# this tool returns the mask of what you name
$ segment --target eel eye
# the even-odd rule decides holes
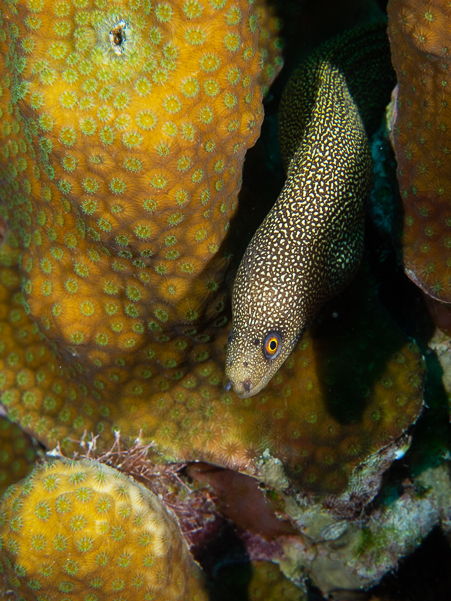
[[[279,334],[275,332],[270,332],[266,337],[264,343],[264,353],[267,358],[271,359],[275,358],[278,354],[280,350],[281,344],[281,338]]]

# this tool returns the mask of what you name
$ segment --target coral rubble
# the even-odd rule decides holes
[[[404,484],[401,494],[383,497],[379,506],[359,520],[340,519],[337,515],[334,520],[320,503],[314,504],[307,502],[299,515],[305,536],[302,541],[293,539],[286,542],[285,549],[286,555],[282,562],[284,572],[295,578],[303,569],[326,596],[342,589],[356,590],[377,584],[385,574],[396,569],[401,559],[411,553],[432,530],[438,524],[449,537],[451,515],[449,505],[451,483],[448,466],[443,463],[439,466],[427,468],[412,481]]]

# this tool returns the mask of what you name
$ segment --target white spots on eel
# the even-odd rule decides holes
[[[363,122],[337,58],[342,51],[365,61],[365,37],[359,31],[360,46],[357,50],[351,33],[340,37],[335,45],[330,43],[319,49],[296,70],[289,82],[282,98],[280,114],[280,132],[282,151],[287,168],[287,179],[281,194],[250,242],[239,266],[232,295],[233,328],[229,336],[226,363],[227,390],[231,388],[241,397],[249,397],[259,392],[279,369],[323,304],[347,286],[358,270],[363,250],[364,204],[370,190],[372,165],[369,145]],[[385,32],[381,26],[379,36],[384,43]]]

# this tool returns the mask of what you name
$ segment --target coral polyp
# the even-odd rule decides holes
[[[76,462],[59,460],[37,467],[29,477],[6,491],[0,506],[0,560],[4,577],[9,587],[23,599],[36,600],[90,599],[97,601],[116,599],[143,600],[158,598],[185,601],[201,601],[207,599],[199,568],[192,559],[181,534],[177,518],[166,509],[156,495],[117,470],[94,461],[84,459]]]

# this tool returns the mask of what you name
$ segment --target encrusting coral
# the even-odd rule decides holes
[[[207,597],[200,570],[191,557],[181,534],[177,519],[163,505],[157,496],[119,471],[95,461],[83,459],[75,462],[60,460],[37,467],[29,477],[6,491],[0,506],[0,562],[7,585],[23,599],[46,601],[64,599],[84,599],[88,601],[165,599],[169,600],[206,601]]]
[[[141,429],[144,441],[154,440],[164,461],[202,460],[255,474],[263,452],[283,461],[289,476],[306,489],[337,492],[345,486],[353,467],[400,436],[416,419],[422,407],[423,362],[417,348],[404,337],[375,303],[372,287],[364,279],[324,311],[327,327],[307,335],[263,393],[243,401],[224,391],[224,350],[230,326],[227,258],[219,244],[233,245],[232,232],[225,238],[238,191],[245,148],[255,140],[262,111],[257,80],[259,71],[258,26],[247,4],[188,1],[175,5],[133,2],[104,4],[102,0],[46,3],[36,0],[3,4],[0,40],[2,62],[0,144],[3,153],[1,201],[6,233],[0,251],[0,328],[0,383],[7,414],[49,448],[59,442],[67,452],[85,431],[100,435],[99,444],[109,444],[118,428],[124,438],[134,440]]]
[[[399,566],[433,530],[440,528],[449,540],[450,526],[450,503],[451,485],[448,461],[422,470],[413,478],[408,478],[402,483],[398,480],[385,488],[370,512],[359,516],[357,522],[340,518],[332,520],[323,503],[307,502],[299,515],[302,531],[309,538],[307,543],[294,539],[285,542],[287,564],[283,559],[285,573],[296,574],[301,566],[327,599],[355,599],[350,591],[365,590],[378,583],[387,573],[396,571]],[[410,599],[415,597],[407,596],[401,598]],[[396,590],[400,583],[397,579]]]
[[[398,167],[397,175],[403,204],[403,228],[401,245],[404,267],[407,275],[425,292],[436,299],[445,302],[451,302],[451,212],[447,200],[451,186],[450,173],[450,152],[451,100],[449,72],[450,65],[449,50],[449,4],[441,0],[410,2],[402,0],[391,0],[388,4],[389,25],[388,29],[392,52],[392,58],[398,77],[393,137]]]

